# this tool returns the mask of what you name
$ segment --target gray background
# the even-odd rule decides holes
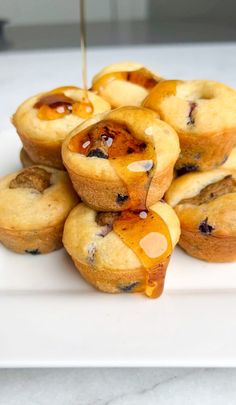
[[[106,45],[158,43],[200,42],[219,41],[234,41],[236,37],[236,27],[235,23],[236,7],[236,0],[118,0],[86,0],[88,44],[93,46]],[[3,30],[3,34],[0,38],[0,49],[4,50],[11,49],[23,49],[77,47],[79,42],[79,0],[12,0],[8,1],[0,0],[0,19],[8,21]]]

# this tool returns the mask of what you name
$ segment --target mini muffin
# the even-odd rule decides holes
[[[103,211],[118,211],[133,208],[143,208],[148,207],[159,201],[169,186],[172,180],[174,166],[179,154],[179,145],[178,136],[172,128],[157,118],[155,113],[146,109],[135,107],[122,107],[108,113],[89,119],[71,133],[64,142],[62,149],[63,162],[67,169],[75,189],[85,203],[95,209]]]
[[[127,292],[145,292],[147,296],[154,298],[160,296],[163,290],[165,275],[171,253],[179,239],[180,227],[178,219],[173,209],[164,202],[159,202],[151,207],[150,211],[143,211],[139,212],[125,211],[121,213],[113,212],[96,212],[82,203],[72,210],[65,224],[63,242],[65,248],[72,258],[76,267],[80,273],[88,282],[101,291],[112,293]]]
[[[112,107],[115,108],[128,105],[133,106],[140,106],[145,97],[149,94],[150,90],[161,80],[163,80],[159,75],[149,70],[141,64],[130,62],[124,62],[122,63],[112,64],[106,67],[93,78],[92,85],[92,90],[97,92],[102,97],[109,102]]]
[[[8,248],[18,253],[29,253],[34,255],[49,252],[58,249],[62,246],[62,236],[64,223],[70,211],[78,203],[78,198],[72,187],[68,176],[65,172],[44,166],[33,166],[8,175],[0,179],[0,242]]]
[[[84,91],[78,88],[68,86],[56,89],[46,93],[41,93],[30,98],[20,105],[16,112],[13,116],[12,121],[17,130],[23,144],[24,149],[32,161],[38,164],[42,164],[61,169],[63,168],[61,156],[61,144],[67,134],[85,120],[89,116],[106,111],[110,110],[110,105],[100,97],[88,91],[89,103],[84,103]]]
[[[22,164],[23,167],[25,168],[30,167],[36,164],[31,160],[31,159],[23,147],[20,151],[20,160]]]
[[[180,175],[190,171],[203,171],[210,170],[224,163],[233,148],[236,144],[236,91],[224,84],[213,81],[201,80],[188,81],[168,80],[159,83],[151,92],[144,102],[144,106],[158,112],[161,118],[175,129],[179,136],[180,141],[181,153],[176,165],[176,169]]]
[[[187,253],[195,257],[211,262],[231,262],[236,260],[236,170],[217,169],[211,171],[199,173],[190,173],[182,176],[175,180],[172,184],[166,195],[166,200],[175,210],[180,220],[181,226],[181,235],[179,244]]]

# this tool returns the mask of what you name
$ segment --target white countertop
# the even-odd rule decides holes
[[[236,88],[236,77],[235,73],[236,59],[236,42],[235,43],[201,44],[147,46],[92,48],[88,50],[88,86],[93,75],[106,65],[119,61],[132,60],[140,62],[158,72],[163,76],[170,79],[174,78],[185,79],[208,79],[222,81]],[[4,96],[4,101],[1,105],[1,115],[0,130],[10,129],[9,114],[13,113],[19,104],[26,98],[39,92],[67,84],[81,85],[80,51],[73,49],[67,50],[59,50],[12,52],[0,52],[0,82],[1,92]]]
[[[1,370],[0,375],[0,405],[45,405],[49,404],[62,405],[97,405],[143,404],[147,405],[156,403],[163,404],[220,404],[230,405],[235,403],[236,388],[234,382],[236,375],[236,370],[213,369],[209,370],[203,369],[88,369],[32,370]],[[139,60],[145,64],[146,60],[151,61],[150,67],[158,71],[166,77],[172,78],[177,77],[181,79],[204,78],[226,81],[230,85],[236,87],[236,78],[235,69],[231,67],[236,65],[236,44],[226,44],[146,47],[142,48],[109,48],[97,55],[96,66],[89,66],[89,78],[104,65],[119,60]],[[6,53],[0,54],[0,82],[1,90],[4,94],[4,103],[1,99],[1,111],[4,117],[0,124],[1,130],[9,130],[9,115],[23,99],[37,92],[66,84],[75,84],[81,82],[81,78],[79,52],[74,50]],[[96,50],[90,49],[88,60]],[[12,98],[12,92],[16,87],[17,91]],[[48,62],[52,72],[48,73]],[[58,60],[62,61],[59,66]],[[78,69],[73,68],[77,65]]]

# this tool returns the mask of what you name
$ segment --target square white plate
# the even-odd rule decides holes
[[[63,250],[46,255],[38,256],[17,255],[0,246],[0,366],[10,367],[37,366],[236,366],[236,319],[235,315],[236,299],[236,264],[210,264],[189,257],[179,249],[174,252],[167,274],[165,292],[159,300],[150,300],[141,295],[130,294],[110,295],[99,293],[84,282]],[[80,75],[79,54],[75,51],[60,51],[62,52],[8,53],[0,55],[1,106],[0,111],[0,176],[20,167],[19,158],[20,142],[9,122],[9,116],[23,99],[39,91],[61,85],[79,82]],[[222,45],[131,48],[103,49],[91,50],[89,54],[90,77],[105,64],[111,61],[129,59],[140,60],[169,77],[190,78],[214,78],[235,86],[236,56],[236,45]]]

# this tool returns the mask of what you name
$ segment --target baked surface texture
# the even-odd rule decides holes
[[[71,257],[82,276],[91,284],[98,289],[103,291],[112,293],[125,292],[136,292],[144,290],[145,278],[145,270],[136,254],[130,249],[112,229],[106,225],[98,224],[96,220],[97,212],[82,203],[74,208],[70,214],[65,224],[63,239],[63,243],[67,251]],[[170,233],[173,249],[178,241],[180,233],[180,227],[178,218],[172,208],[163,202],[159,202],[150,208],[160,215],[167,225]],[[160,264],[160,268],[165,272],[169,259],[165,259]]]
[[[179,154],[179,143],[177,134],[169,125],[159,120],[154,112],[146,109],[135,107],[122,107],[117,109],[90,119],[85,122],[73,131],[66,139],[63,144],[62,150],[63,162],[67,169],[75,189],[85,203],[95,209],[103,211],[120,211],[130,208],[132,201],[129,195],[127,184],[120,178],[110,160],[96,157],[88,157],[82,154],[71,151],[70,145],[76,135],[84,131],[93,125],[105,120],[125,124],[137,139],[151,145],[154,149],[154,156],[156,161],[152,169],[148,175],[150,180],[147,192],[146,201],[146,206],[149,207],[161,199],[165,192],[168,188],[172,180],[174,166]],[[137,193],[143,191],[142,186],[138,181],[133,185]]]
[[[166,201],[174,208],[179,218],[181,225],[181,235],[179,243],[182,248],[189,254],[195,257],[211,262],[229,262],[236,261],[236,170],[222,169],[217,169],[211,171],[199,173],[190,173],[175,179],[165,197]]]
[[[62,246],[62,236],[64,223],[70,211],[78,203],[78,198],[72,187],[71,183],[68,176],[65,172],[43,166],[32,166],[1,178],[0,183],[0,240],[6,247],[19,253],[29,253],[33,254],[46,253],[59,248]]]
[[[41,98],[48,93],[41,93],[32,97],[31,97],[19,106],[12,118],[12,123],[16,128],[17,132],[21,139],[24,148],[31,160],[37,164],[41,164],[46,165],[60,169],[63,169],[63,165],[61,157],[61,146],[64,139],[72,130],[85,120],[77,115],[72,113],[57,119],[48,120],[39,118],[38,115],[38,109],[34,107]],[[110,110],[110,105],[100,97],[91,92],[88,91],[89,99],[93,106],[95,114]],[[81,101],[83,96],[83,90],[76,88],[64,88],[66,89],[60,92],[74,101]]]
[[[213,169],[223,164],[227,159],[233,148],[236,144],[236,91],[224,84],[213,81],[203,80],[182,81],[178,80],[167,80],[159,83],[146,98],[143,104],[146,107],[158,112],[161,118],[175,129],[179,136],[180,141],[181,153],[176,165],[176,170],[181,173],[191,171],[204,171]]]
[[[103,69],[96,75],[94,77],[92,81],[92,90],[108,101],[112,108],[115,108],[123,106],[140,106],[142,102],[149,93],[150,89],[151,88],[162,79],[159,74],[148,70],[143,64],[132,62],[123,62],[109,65]]]

